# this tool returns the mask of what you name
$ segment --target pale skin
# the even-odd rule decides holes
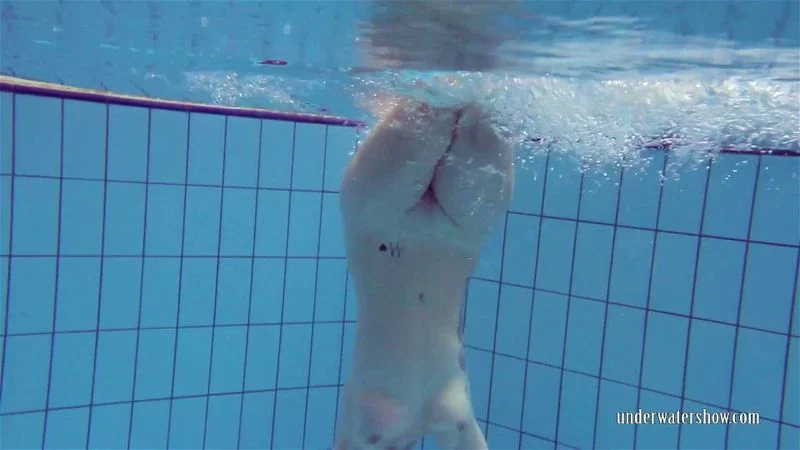
[[[487,449],[487,443],[474,415],[464,361],[462,318],[467,282],[476,266],[482,246],[509,206],[513,184],[513,149],[491,128],[488,115],[474,104],[455,108],[435,108],[413,100],[403,100],[388,112],[361,145],[347,169],[341,189],[341,202],[349,267],[358,302],[358,318],[351,375],[345,385],[337,423],[335,449],[412,449],[422,436],[433,435],[442,449]]]

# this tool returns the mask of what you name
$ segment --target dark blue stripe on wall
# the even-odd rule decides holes
[[[561,361],[560,365],[558,402],[556,416],[555,432],[554,437],[558,443],[561,420],[561,413],[563,401],[563,393],[568,337],[571,306],[573,302],[573,289],[576,255],[579,227],[576,223],[573,237],[571,259],[569,273],[569,283],[567,300],[566,305],[565,320],[562,345]],[[585,173],[581,172],[578,190],[577,211],[580,212],[583,196],[583,189],[585,177]],[[548,189],[545,185],[544,190]]]
[[[746,277],[752,232],[752,228],[758,190],[762,161],[763,158],[760,155],[757,159],[755,171],[755,179],[753,185],[744,251],[739,290],[739,294],[736,317],[736,325],[734,329],[734,339],[733,352],[731,360],[730,377],[727,409],[732,411],[734,392],[737,356],[740,336],[742,307],[744,297]],[[685,359],[686,363],[684,371],[684,381],[682,397],[685,397],[686,383],[686,373],[688,370],[688,340],[691,336],[691,321],[689,327],[689,334],[687,337],[687,351]],[[725,444],[725,448],[729,448],[730,432],[730,424],[726,424]],[[679,425],[679,436],[682,429]],[[680,407],[683,408],[683,402]]]
[[[133,417],[137,384],[137,376],[139,359],[140,341],[141,335],[142,307],[144,287],[144,279],[146,259],[148,216],[149,193],[151,145],[152,141],[152,109],[148,109],[147,124],[145,178],[145,193],[144,214],[142,232],[142,241],[141,262],[139,286],[138,307],[136,326],[136,333],[133,372],[133,386],[131,392],[131,399],[129,413],[128,435],[127,440],[127,448],[131,447],[133,428]],[[87,443],[90,442],[87,437]]]
[[[602,335],[600,345],[600,359],[598,371],[598,375],[602,378],[605,360],[605,348],[608,323],[608,313],[611,297],[612,281],[617,238],[619,228],[618,224],[619,220],[621,199],[625,170],[624,165],[620,170],[617,188],[616,203],[615,208],[609,267],[607,273],[607,279],[604,306]],[[600,413],[600,409],[602,382],[598,379],[595,401],[595,410],[592,437],[593,446],[597,446],[598,417]],[[661,199],[663,191],[663,184],[659,189],[659,198],[656,219],[656,228],[659,222]],[[666,166],[667,157],[665,157],[662,169],[662,174]],[[655,250],[655,240],[653,246]]]
[[[318,296],[318,286],[320,262],[320,252],[323,226],[322,219],[323,215],[324,195],[320,194],[318,216],[318,226],[315,267],[313,294],[313,303],[312,310],[310,342],[308,360],[309,361],[306,381],[306,385],[310,387],[313,362],[315,325]],[[309,391],[307,388],[304,408],[303,435],[301,448],[306,448],[306,435],[308,420]],[[322,165],[323,169],[321,182],[320,186],[324,186],[325,182],[328,140],[328,128],[326,125],[324,135],[325,141],[323,151]]]
[[[339,367],[337,377],[337,384],[340,386],[337,390],[335,407],[336,409],[334,419],[334,441],[335,441],[339,423],[341,404],[342,388],[343,382],[342,377],[343,373],[344,361],[345,325],[347,321],[346,318],[347,306],[349,298],[348,292],[349,282],[349,271],[345,270],[344,297],[342,307],[342,316],[341,331],[339,347],[340,348],[339,363]],[[354,148],[358,146],[359,139],[362,128],[358,126],[355,133]]]
[[[214,356],[215,342],[217,323],[217,317],[219,293],[220,255],[221,251],[223,234],[224,192],[224,188],[219,189],[220,201],[220,207],[217,226],[218,234],[216,254],[214,290],[214,298],[212,312],[211,343],[211,348],[209,354],[208,374],[207,385],[207,394],[211,394]],[[229,117],[224,117],[224,131],[221,174],[222,178],[222,184],[225,185],[227,155],[229,138],[228,134],[229,128]],[[206,397],[202,448],[206,448],[208,432],[208,418],[210,403],[210,397]]]
[[[16,164],[15,165],[16,151],[16,114],[17,110],[16,105],[17,96],[12,94],[11,105],[12,103],[11,119],[10,142],[11,140],[10,157],[11,172],[9,193],[10,197],[9,208],[9,232],[8,251],[9,255],[13,254],[14,232],[14,200]],[[9,257],[7,264],[6,283],[6,295],[4,300],[6,317],[4,322],[3,331],[4,336],[8,335],[9,318],[10,308],[10,296],[12,289],[11,282],[11,278],[13,259]],[[2,357],[0,360],[0,406],[2,403],[6,370],[6,363],[8,339],[4,338],[2,346]]]
[[[544,172],[542,184],[543,188],[540,200],[540,205],[539,212],[540,218],[537,233],[536,248],[537,250],[533,268],[533,286],[536,286],[538,279],[538,272],[540,257],[542,226],[541,216],[544,214],[545,188],[547,183],[550,155],[548,151],[545,157]],[[525,354],[527,359],[531,356],[531,338],[533,330],[534,310],[537,291],[532,288],[531,297],[531,304],[526,341],[526,349]],[[523,379],[522,404],[519,425],[519,429],[522,430],[524,422],[527,390],[528,371],[530,363],[526,361],[523,374]],[[523,444],[522,442],[523,434],[520,433],[517,447],[521,448]]]
[[[194,113],[201,113],[234,117],[244,117],[301,123],[310,123],[353,127],[363,125],[363,122],[331,116],[317,115],[276,111],[261,109],[236,107],[165,100],[153,98],[122,95],[105,92],[74,88],[55,84],[37,82],[14,77],[0,76],[0,91],[39,96],[117,105],[149,108]]]
[[[186,237],[186,215],[188,196],[188,187],[183,187],[183,195],[180,254],[179,260],[177,296],[177,304],[175,326],[175,334],[173,342],[173,353],[171,375],[170,398],[168,409],[166,444],[169,448],[171,438],[175,387],[176,377],[177,360],[181,311],[181,304],[183,296],[183,281],[185,254],[184,256]],[[192,115],[190,112],[187,116],[186,135],[186,140],[185,149],[186,153],[184,171],[184,183],[188,183],[190,160],[190,152]]]
[[[105,262],[105,245],[108,181],[109,139],[110,105],[106,105],[105,109],[104,164],[104,177],[102,223],[102,228],[100,264],[100,272],[98,282],[98,301],[96,313],[96,327],[94,331],[95,338],[93,354],[92,377],[90,395],[90,405],[94,403],[95,392],[96,388],[96,381],[99,344],[101,328],[100,323],[101,315],[103,284],[103,274]],[[88,414],[86,443],[88,448],[89,444],[92,413],[94,408],[90,407]],[[63,183],[63,167],[61,184]]]
[[[280,379],[280,365],[282,349],[285,314],[286,296],[286,287],[288,264],[290,229],[292,206],[292,199],[291,192],[294,180],[294,170],[290,170],[289,179],[289,187],[290,193],[288,197],[286,224],[286,239],[284,245],[285,258],[283,272],[283,277],[281,299],[280,327],[278,337],[276,363],[275,388],[277,391]],[[273,398],[272,421],[270,439],[270,448],[274,448],[275,433],[277,418],[277,413],[278,393],[276,392]],[[292,126],[292,146],[290,167],[293,168],[295,163],[297,132],[297,123]]]
[[[242,392],[246,392],[246,387],[250,338],[250,332],[252,324],[253,287],[254,283],[256,254],[255,253],[257,239],[258,219],[259,192],[258,188],[255,192],[254,220],[253,221],[252,240],[253,244],[252,249],[250,267],[250,282],[248,290],[247,328],[245,334],[245,339],[244,360],[242,374]],[[263,121],[259,121],[258,148],[256,179],[256,186],[260,186],[261,180],[261,166],[263,143]],[[239,423],[237,433],[237,448],[241,448],[242,428],[242,419],[244,411],[245,395],[243,394],[240,399],[239,418]]]
[[[353,127],[361,127],[367,124],[363,121],[330,116],[279,111],[167,100],[145,97],[131,96],[71,87],[0,75],[0,91],[31,95],[126,106],[141,107],[195,113],[201,113],[234,117],[245,117],[261,119]],[[785,156],[800,156],[800,150],[785,148],[757,147],[742,148],[725,146],[717,150],[721,153]],[[663,150],[672,150],[675,146],[667,139],[657,139],[641,145],[642,149]],[[545,138],[538,137],[529,139],[534,142],[548,142]]]
[[[41,440],[42,449],[45,447],[50,404],[51,404],[51,394],[53,371],[53,363],[55,350],[58,309],[59,285],[59,277],[61,257],[60,256],[62,233],[63,187],[63,181],[59,181],[58,186],[57,236],[56,246],[54,293],[52,316],[52,329],[53,333],[50,337],[50,349],[47,382],[45,410],[44,415]],[[64,113],[65,109],[64,104],[64,100],[62,99],[59,106],[60,113],[59,142],[59,177],[63,177],[64,145]]]

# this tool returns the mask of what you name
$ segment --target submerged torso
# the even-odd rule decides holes
[[[403,222],[396,227],[379,232],[347,231],[349,265],[358,301],[358,318],[352,380],[359,389],[380,391],[405,402],[413,409],[422,407],[426,399],[440,391],[445,384],[461,374],[463,363],[461,327],[467,280],[474,268],[477,254],[461,249],[445,236],[432,234],[430,229],[423,230]]]

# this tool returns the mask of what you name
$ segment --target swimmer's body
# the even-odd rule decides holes
[[[346,172],[340,192],[348,262],[358,301],[358,315],[352,372],[344,388],[334,444],[336,449],[412,449],[423,435],[433,435],[442,449],[487,449],[487,443],[473,413],[464,361],[462,318],[467,281],[476,266],[482,246],[493,228],[509,206],[513,184],[513,150],[490,126],[488,115],[474,104],[455,108],[435,108],[414,100],[403,100],[387,113],[359,148]]]

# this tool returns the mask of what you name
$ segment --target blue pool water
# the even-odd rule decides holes
[[[3,3],[1,69],[7,75],[140,95],[338,115],[367,121],[364,127],[259,118],[252,112],[235,115],[125,105],[3,90],[0,95],[0,448],[227,448],[323,449],[331,446],[341,385],[349,374],[356,309],[346,265],[337,197],[343,169],[373,121],[374,92],[392,88],[446,100],[487,88],[508,94],[491,102],[510,124],[506,132],[545,140],[520,146],[514,204],[495,230],[468,285],[465,340],[474,408],[492,449],[577,448],[640,449],[800,448],[800,280],[800,158],[798,154],[798,24],[780,19],[798,13],[796,2],[702,4],[704,8],[660,2],[642,6],[564,9],[544,1],[539,8],[568,19],[542,40],[565,52],[586,44],[578,53],[536,57],[549,63],[548,76],[527,64],[514,65],[515,75],[463,76],[461,88],[438,86],[428,71],[348,75],[338,68],[358,66],[353,22],[365,14],[361,3],[285,5],[188,2],[184,9],[157,2]],[[758,424],[618,424],[617,413],[643,412],[757,413]],[[640,50],[586,64],[589,31],[626,49],[614,36],[632,37],[647,24]],[[663,136],[675,141],[669,149],[638,145]],[[579,26],[595,14],[616,17],[584,29]],[[286,59],[287,66],[265,67],[252,63],[267,58]],[[234,32],[241,29],[262,33],[250,41]],[[762,21],[740,25],[757,10]],[[694,55],[704,45],[722,53]],[[428,439],[417,448],[436,448]]]

